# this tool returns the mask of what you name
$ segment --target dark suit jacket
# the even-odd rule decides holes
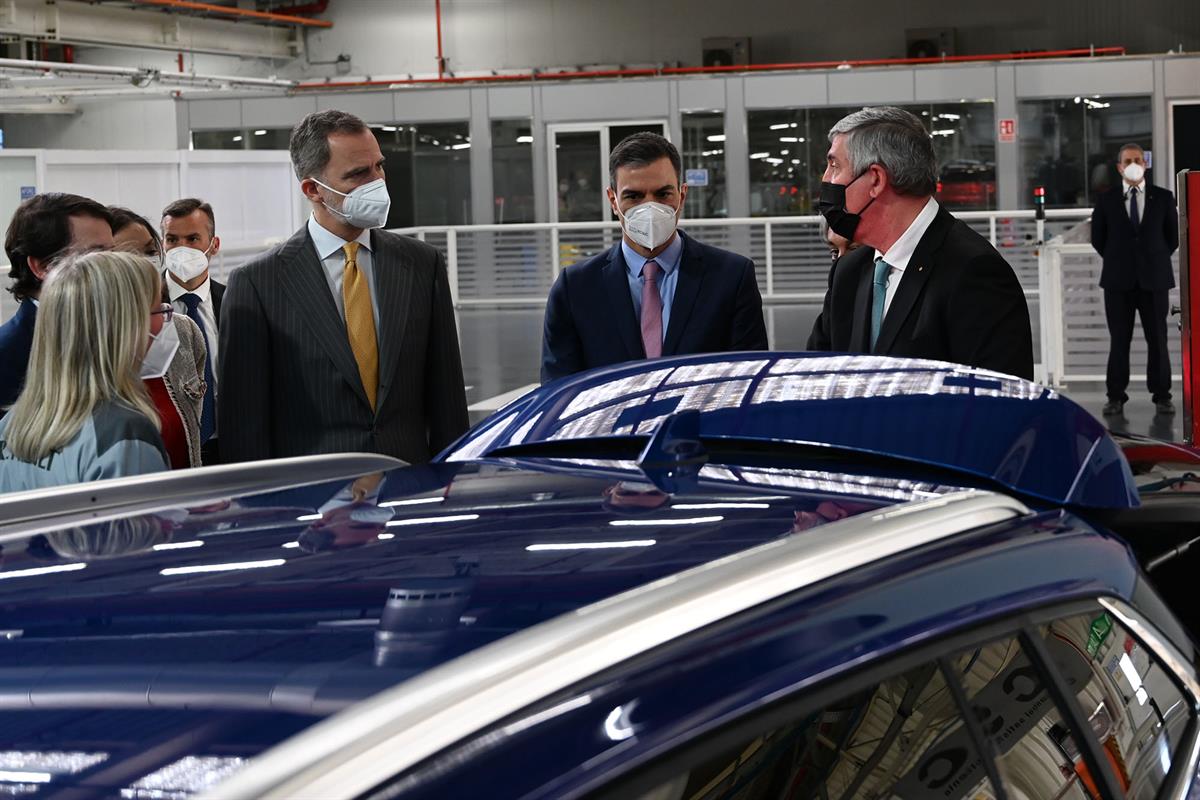
[[[459,347],[445,264],[441,252],[419,241],[378,230],[371,231],[373,268],[379,309],[379,382],[376,412],[372,411],[322,265],[305,226],[282,245],[233,272],[224,298],[220,328],[218,425],[222,460],[229,462],[333,452],[378,452],[416,463],[425,462],[465,431],[468,423]]]
[[[22,390],[29,362],[37,313],[37,307],[31,299],[24,299],[13,317],[0,326],[0,408],[11,406],[16,400]]]
[[[1163,188],[1147,184],[1140,224],[1136,231],[1129,216],[1123,182],[1099,196],[1092,216],[1091,239],[1093,247],[1103,258],[1100,286],[1106,289],[1127,290],[1138,288],[1149,290],[1167,290],[1176,286],[1170,257],[1179,246],[1178,215],[1174,194]]]
[[[875,250],[870,247],[860,247],[838,260],[831,270],[828,291],[808,342],[809,350],[863,353],[933,359],[980,367],[1032,380],[1033,358],[1030,318],[1026,299],[1014,271],[987,240],[941,207],[915,249],[885,317],[874,350],[869,349],[873,275]]]
[[[545,312],[541,378],[544,382],[595,367],[646,358],[629,286],[627,266],[619,243],[607,251],[563,270],[551,290]],[[705,245],[680,232],[683,242],[678,278],[662,352],[663,356],[715,352],[767,349],[767,338],[753,262],[746,257]]]

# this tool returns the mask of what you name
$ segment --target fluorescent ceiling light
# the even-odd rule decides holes
[[[676,510],[703,510],[726,509],[770,509],[770,503],[742,502],[714,502],[712,503],[691,503],[673,504],[669,507]]]
[[[601,542],[572,542],[533,544],[526,547],[528,552],[579,550],[619,549],[654,546],[657,540],[651,539],[636,540]]]
[[[391,507],[417,505],[424,504],[439,503],[443,502],[445,498],[441,496],[436,497],[418,498],[402,500],[395,500],[378,503],[378,507]]]
[[[779,137],[779,142],[790,143],[795,143],[800,141],[799,137],[789,136]]]
[[[472,145],[468,142],[464,142],[466,143],[461,143],[452,145],[451,149],[458,150],[469,149]]]
[[[70,564],[58,565],[25,569],[6,572],[0,572],[0,580],[13,578],[28,577],[64,572],[78,571],[86,568],[87,563],[74,563]]]
[[[259,129],[254,131],[254,135],[257,136],[265,135],[268,131],[264,129]]]
[[[12,783],[49,783],[53,777],[51,773],[45,772],[17,771],[3,770],[0,773],[0,781]]]
[[[300,522],[304,522],[317,521],[323,519],[323,514],[319,513],[314,513],[300,516],[295,519]]]
[[[461,514],[436,517],[412,518],[407,519],[393,520],[386,523],[387,527],[407,526],[425,524],[432,524],[445,523],[475,520],[479,518],[479,514]]]
[[[708,516],[701,517],[674,519],[624,519],[612,520],[607,524],[618,527],[650,527],[705,524],[722,521],[724,516]]]
[[[773,124],[769,126],[769,130],[779,130],[786,129],[790,127],[789,123],[781,123],[777,124]]]
[[[235,135],[237,136],[232,137],[232,141],[235,142],[239,142],[243,141],[243,136],[239,135]]]
[[[727,140],[725,134],[713,134],[706,137],[707,141],[712,142],[723,142]]]
[[[533,142],[533,137],[530,135],[517,136],[516,141],[517,143],[528,144]]]
[[[754,153],[749,156],[750,159],[765,159],[770,156],[770,152],[760,152],[758,153]]]
[[[287,563],[286,559],[279,558],[266,560],[203,565],[169,568],[159,571],[162,576],[234,571],[274,567]]]
[[[395,538],[395,534],[389,533],[381,533],[377,535],[377,540],[389,540]]]
[[[296,541],[292,541],[284,544],[280,547],[287,549],[296,549],[300,547],[299,543]]]
[[[386,132],[397,132],[397,126],[389,126],[385,125],[380,128]]]
[[[155,551],[162,551],[186,549],[198,548],[203,546],[204,542],[200,540],[192,540],[190,541],[174,542],[155,545],[151,548]]]

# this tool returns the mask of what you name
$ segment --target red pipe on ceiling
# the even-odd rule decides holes
[[[818,69],[835,69],[843,66],[858,67],[1007,61],[1070,57],[1075,56],[1126,55],[1124,46],[1098,48],[1085,48],[1021,53],[915,58],[897,58],[785,63],[733,66],[624,69],[560,72],[530,73],[466,77],[441,76],[434,78],[302,83],[293,88],[299,90],[315,90],[335,88],[362,88],[419,85],[567,80],[624,77],[653,77],[667,75],[692,75],[737,72],[780,71]]]
[[[133,0],[136,4],[156,6],[167,9],[201,11],[237,19],[244,19],[306,27],[329,28],[333,27],[333,22],[325,20],[315,20],[304,17],[225,6],[189,0]]]
[[[436,35],[437,39],[437,56],[438,80],[444,79],[444,67],[445,63],[443,53],[442,28],[441,5],[440,0],[435,0]]]

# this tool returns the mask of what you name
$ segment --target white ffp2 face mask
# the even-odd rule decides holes
[[[390,200],[385,181],[381,178],[358,187],[348,194],[336,190],[319,181],[313,180],[320,186],[344,198],[341,209],[336,209],[327,203],[324,204],[328,210],[354,227],[365,229],[382,228],[386,222],[390,208]]]
[[[164,257],[164,263],[168,271],[180,281],[186,283],[202,275],[209,266],[209,259],[206,251],[202,251],[194,248],[181,246],[168,250]]]
[[[144,380],[163,377],[181,344],[173,320],[165,323],[158,334],[150,334],[152,340],[149,348],[143,359],[139,373],[139,377]]]
[[[1137,183],[1141,181],[1145,173],[1145,169],[1142,165],[1135,163],[1130,163],[1123,169],[1123,174],[1126,179],[1133,183]]]
[[[631,240],[648,249],[653,250],[668,241],[674,233],[677,225],[677,213],[675,209],[667,205],[651,201],[639,205],[620,215],[623,221],[625,231]]]

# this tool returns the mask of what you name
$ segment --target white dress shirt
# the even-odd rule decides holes
[[[197,308],[198,313],[204,326],[205,341],[213,371],[213,396],[215,401],[218,393],[218,356],[219,336],[216,317],[211,295],[211,277],[206,277],[202,284],[194,290],[189,291],[175,281],[168,272],[166,279],[168,295],[176,312],[187,316],[187,306],[181,298],[184,294],[192,293],[200,297],[200,302]]]
[[[939,204],[931,196],[926,204],[903,234],[896,241],[886,253],[875,252],[875,259],[881,256],[890,267],[887,277],[887,285],[884,308],[885,318],[906,269],[921,239],[937,215]]]
[[[1129,211],[1129,199],[1131,190],[1136,188],[1138,192],[1136,200],[1137,204],[1139,224],[1144,217],[1146,189],[1145,179],[1144,179],[1134,186],[1131,186],[1127,183],[1124,184],[1124,205],[1127,215]]]
[[[345,266],[345,253],[343,248],[348,242],[320,225],[313,215],[308,222],[308,230],[325,273],[339,316],[345,322],[345,312],[343,292],[343,278]],[[360,245],[356,257],[358,267],[366,279],[369,290],[376,330],[377,342],[380,334],[379,327],[380,315],[371,248],[370,230],[363,230],[356,240]]]

